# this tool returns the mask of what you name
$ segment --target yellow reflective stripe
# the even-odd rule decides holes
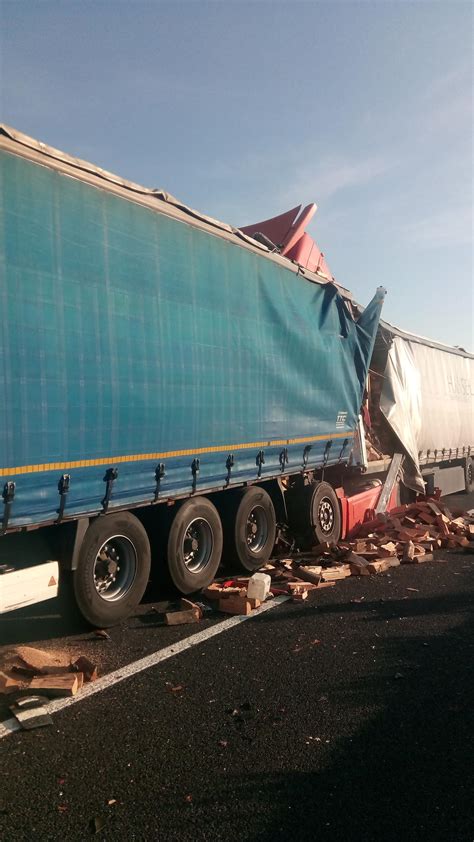
[[[228,452],[253,448],[261,448],[344,438],[352,438],[352,434],[343,432],[329,435],[312,436],[278,440],[227,445],[153,453],[122,456],[65,462],[58,462],[7,468],[0,468],[0,476],[11,476],[20,474],[41,472],[54,470],[63,471],[78,468],[106,465],[113,465],[137,461],[154,460],[185,456],[194,456],[208,453],[223,452]]]

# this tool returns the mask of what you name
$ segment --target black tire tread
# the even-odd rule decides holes
[[[83,617],[91,625],[97,627],[108,627],[118,624],[132,614],[142,599],[149,579],[151,560],[150,546],[146,531],[138,519],[129,512],[118,512],[96,518],[88,527],[80,550],[78,565],[73,577],[73,585],[76,602]],[[138,567],[135,579],[130,589],[121,600],[111,603],[102,599],[95,589],[92,572],[97,551],[107,538],[118,531],[131,539],[137,549]]]
[[[312,496],[310,510],[310,524],[314,538],[317,543],[329,542],[330,543],[336,543],[340,540],[341,534],[341,526],[342,522],[339,502],[336,494],[332,486],[328,483],[323,481],[315,485]],[[333,528],[329,534],[324,533],[319,526],[317,520],[317,508],[321,499],[326,497],[331,501],[334,512],[334,523]]]
[[[252,573],[259,569],[269,560],[275,543],[276,531],[276,517],[272,499],[266,490],[260,486],[256,485],[240,489],[235,493],[232,499],[232,504],[228,509],[225,521],[224,541],[225,553],[225,560],[228,567],[236,565],[244,571]],[[248,550],[246,543],[246,525],[248,514],[253,507],[259,504],[266,510],[268,522],[268,537],[264,545],[258,553],[254,553]]]
[[[190,594],[208,586],[214,579],[221,561],[223,541],[222,525],[219,514],[213,503],[205,497],[188,498],[176,511],[169,530],[167,546],[167,564],[170,577],[176,588],[183,594]],[[190,521],[200,516],[207,520],[213,531],[214,544],[212,553],[206,568],[198,573],[193,573],[187,569],[181,556],[182,537]]]

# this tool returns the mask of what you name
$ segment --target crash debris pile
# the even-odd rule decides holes
[[[221,583],[215,582],[202,592],[206,598],[216,603],[218,610],[224,613],[238,615],[248,615],[253,610],[258,608],[271,595],[271,576],[263,572],[259,572],[250,577],[230,580]]]
[[[15,702],[9,707],[23,728],[28,728],[51,724],[43,706],[52,698],[76,696],[85,682],[94,681],[98,675],[97,665],[84,656],[80,656],[72,662],[67,656],[27,646],[19,646],[3,654],[0,672],[0,694],[16,694]]]
[[[346,577],[378,574],[401,564],[416,564],[434,560],[434,550],[441,548],[474,551],[474,510],[454,516],[442,502],[432,498],[392,509],[390,514],[380,514],[359,526],[356,537],[349,541],[342,541],[337,544],[322,543],[314,547],[310,553],[301,553],[285,559],[274,559],[265,569],[271,572],[272,580],[295,599],[305,599],[310,589],[326,586]]]
[[[187,599],[180,599],[179,610],[167,612],[164,616],[165,625],[178,625],[199,622],[207,611],[216,611],[232,615],[241,615],[246,616],[256,609],[268,598],[273,596],[271,588],[272,581],[271,576],[266,573],[260,572],[251,576],[217,580],[202,591],[203,602],[199,601],[193,602]]]
[[[310,591],[333,586],[337,580],[352,576],[364,576],[380,573],[401,564],[416,564],[434,560],[434,551],[439,548],[474,551],[474,511],[454,514],[439,500],[432,498],[397,507],[388,514],[381,514],[361,524],[355,537],[337,544],[323,543],[312,548],[311,552],[292,553],[291,557],[273,559],[258,573],[252,576],[217,580],[202,591],[203,603],[181,599],[180,610],[167,613],[164,621],[169,625],[200,622],[204,611],[213,609],[222,613],[247,616],[267,599],[279,595],[290,595],[294,602],[306,600]]]

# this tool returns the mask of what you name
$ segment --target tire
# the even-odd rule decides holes
[[[141,601],[149,579],[151,560],[150,546],[146,531],[138,519],[127,511],[100,517],[93,521],[86,531],[79,555],[78,565],[74,573],[73,585],[76,602],[84,618],[92,625],[98,627],[109,627],[119,623],[131,615]]]
[[[214,505],[206,497],[197,497],[186,500],[179,508],[172,521],[167,544],[167,565],[172,582],[181,593],[189,594],[206,587],[213,581],[221,560],[223,541],[223,532],[220,517]]]
[[[268,493],[262,488],[258,486],[251,486],[237,492],[233,500],[234,504],[228,514],[224,539],[226,560],[237,563],[244,571],[254,572],[264,565],[269,560],[275,543],[276,531],[276,516],[272,500]]]
[[[472,457],[468,456],[466,459],[465,470],[465,487],[466,493],[470,493],[474,492],[474,461]]]
[[[328,542],[331,543],[336,543],[340,540],[341,530],[341,516],[339,502],[335,492],[331,485],[325,482],[322,482],[314,486],[314,490],[312,495],[310,509],[310,523],[313,535],[318,543]]]

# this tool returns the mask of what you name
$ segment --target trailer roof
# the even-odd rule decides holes
[[[239,229],[204,214],[186,205],[165,190],[158,188],[148,188],[120,177],[91,163],[75,157],[35,139],[5,124],[0,124],[0,144],[11,151],[38,160],[38,155],[50,159],[49,165],[58,170],[63,169],[63,165],[74,170],[77,177],[87,181],[89,176],[99,179],[115,192],[119,190],[134,194],[134,200],[186,222],[211,231],[252,250],[257,251],[267,258],[277,262],[294,272],[302,275],[310,281],[324,285],[333,284],[344,298],[352,302],[353,296],[350,291],[322,273],[313,272],[291,261],[287,258],[272,252],[264,244],[257,241]],[[5,143],[5,138],[14,144]]]
[[[465,357],[470,359],[474,359],[474,355],[463,348],[458,346],[451,346],[423,336],[406,331],[397,327],[386,321],[381,319],[380,322],[380,328],[393,336],[398,336],[407,340],[443,351]]]

